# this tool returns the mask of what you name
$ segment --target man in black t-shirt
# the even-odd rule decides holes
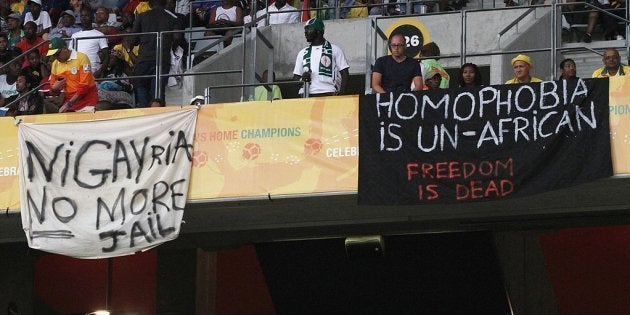
[[[394,34],[390,36],[388,43],[391,55],[381,57],[377,59],[373,68],[372,78],[372,82],[371,86],[374,93],[387,93],[391,92],[398,93],[421,90],[423,85],[420,64],[412,58],[406,56],[405,51],[406,45],[404,36],[401,34]]]

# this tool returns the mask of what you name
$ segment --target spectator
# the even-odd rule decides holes
[[[148,107],[165,107],[165,103],[163,99],[152,99],[149,104],[151,105]]]
[[[17,13],[12,13],[7,17],[8,41],[8,49],[12,49],[19,42],[24,38],[24,32],[21,25],[21,15]]]
[[[105,26],[113,27],[117,29],[122,23],[115,20],[111,21],[110,18],[110,10],[107,8],[102,6],[97,8],[95,12],[95,16],[93,26],[96,30],[100,27],[107,27]],[[107,32],[105,32],[101,30],[101,32],[105,33]]]
[[[300,22],[300,13],[297,11],[298,9],[288,4],[286,0],[276,0],[274,4],[270,5],[265,9],[257,11],[256,15],[256,19],[268,14],[269,25],[277,24],[281,24],[296,23]],[[262,19],[256,24],[260,27],[267,26],[267,19]],[[283,12],[285,11],[294,11],[292,12]]]
[[[135,15],[131,12],[127,11],[123,11],[121,14],[121,25],[117,29],[121,32],[128,28],[133,28],[133,26],[135,19]]]
[[[434,67],[430,69],[427,73],[427,77],[425,80],[425,85],[424,89],[427,90],[435,90],[440,89],[441,80],[442,80],[439,69]]]
[[[72,35],[71,38],[76,41],[77,51],[81,52],[87,55],[91,63],[91,68],[95,78],[100,78],[103,74],[101,67],[108,64],[109,54],[109,47],[103,33],[92,28],[92,16],[91,11],[88,7],[81,9],[81,25],[82,31],[77,32]],[[97,37],[102,36],[99,38],[95,38],[81,39],[88,37]]]
[[[47,39],[47,35],[43,35],[49,33],[52,27],[51,19],[47,11],[42,11],[42,5],[41,0],[29,0],[28,3],[30,11],[25,15],[24,20],[24,25],[30,21],[36,22],[37,30],[37,36],[42,38]]]
[[[62,39],[58,38],[53,38],[50,43],[50,49],[47,56],[53,56],[55,60],[52,65],[50,79],[51,88],[50,92],[54,95],[58,94],[64,91],[64,101],[62,106],[58,108],[58,112],[74,111],[81,112],[90,112],[94,111],[95,106],[98,101],[98,93],[94,77],[91,70],[91,64],[88,58],[84,53],[73,50],[67,47],[67,43]]]
[[[428,59],[423,59],[421,62],[421,66],[423,77],[426,80],[427,79],[425,75],[430,69],[435,68],[440,72],[441,81],[439,87],[444,89],[449,88],[450,82],[450,77],[438,61],[438,58],[430,58]],[[433,42],[429,42],[421,47],[420,53],[422,58],[430,57],[436,57],[440,56],[440,50],[438,45]]]
[[[40,53],[40,55],[46,55],[48,50],[48,43],[44,43],[43,39],[37,35],[37,26],[34,21],[30,21],[24,24],[24,38],[19,42],[15,46],[21,50],[24,53],[33,48],[37,46]],[[23,67],[28,66],[28,62],[27,58],[24,58],[24,63]]]
[[[536,82],[542,82],[542,80],[536,77],[531,77],[530,71],[533,66],[531,59],[528,55],[520,54],[512,59],[512,64],[515,77],[505,82],[505,84],[514,84]]]
[[[2,1],[1,3],[0,1],[0,33],[4,33],[6,34],[8,33],[8,29],[7,22],[9,13],[10,15],[10,10],[6,1]]]
[[[295,78],[310,83],[308,92],[310,96],[330,96],[345,93],[346,88],[349,75],[349,66],[346,58],[342,50],[336,45],[332,44],[324,38],[324,25],[322,20],[318,18],[314,18],[307,21],[305,25],[305,37],[309,45],[298,53],[293,73]],[[304,95],[304,88],[301,88],[299,93]]]
[[[271,91],[271,100],[282,100],[282,95],[279,86],[275,84],[270,84],[272,85],[257,86],[254,91],[254,100],[259,101],[264,101],[269,100],[269,91]],[[262,76],[262,82],[265,83],[268,81],[268,70],[264,70]],[[275,74],[274,72],[272,81],[275,81]]]
[[[36,79],[36,84],[32,87],[34,87],[40,84],[48,82],[50,74],[50,69],[48,64],[42,61],[41,56],[38,50],[31,50],[27,55],[28,60],[30,65],[22,70],[27,71],[32,78]],[[45,88],[49,90],[49,87]]]
[[[75,19],[74,14],[72,10],[66,10],[61,13],[61,18],[60,25],[52,29],[49,36],[49,39],[56,38],[60,38],[69,39],[75,33],[81,31],[81,27],[75,24]]]
[[[190,100],[190,105],[195,105],[200,106],[205,104],[205,100],[203,96],[199,95],[198,95],[194,97]]]
[[[98,7],[96,10],[93,26],[94,29],[99,31],[106,35],[118,35],[119,33],[118,28],[122,23],[115,21],[109,21],[109,15],[110,13],[108,8],[104,7]],[[121,38],[117,36],[107,37],[106,40],[109,47],[113,47],[121,42]]]
[[[621,64],[620,54],[616,49],[612,48],[606,48],[604,52],[602,60],[604,64],[604,66],[597,69],[593,72],[592,77],[595,78],[601,78],[617,76],[624,76],[630,73],[630,67],[626,65]]]
[[[564,59],[559,65],[561,72],[559,80],[565,80],[576,79],[576,65],[573,59]]]
[[[2,98],[0,105],[6,105],[5,100],[10,97],[18,93],[16,88],[16,84],[17,78],[20,72],[21,66],[21,62],[14,60],[9,62],[7,67],[8,67],[6,74],[0,75],[0,94]],[[11,60],[18,55],[14,55],[9,59]]]
[[[587,29],[584,38],[584,42],[588,43],[592,41],[592,34],[598,21],[600,22],[604,31],[604,36],[605,40],[623,40],[624,38],[622,34],[623,32],[617,24],[618,19],[598,11],[589,12]],[[593,0],[588,2],[599,8],[621,17],[625,17],[625,10],[623,10],[622,3],[618,0]]]
[[[4,33],[0,33],[0,60],[4,63],[8,62],[12,56],[11,52],[8,48],[8,38],[6,34]]]
[[[459,77],[459,87],[474,87],[482,85],[482,78],[481,73],[477,65],[472,63],[466,63],[460,68]]]
[[[170,67],[170,53],[173,41],[177,41],[180,34],[164,34],[162,41],[162,50],[158,52],[154,35],[141,35],[139,52],[135,69],[134,75],[155,75],[157,69],[159,74],[164,74],[169,73]],[[133,33],[140,33],[169,31],[178,29],[177,17],[172,13],[164,9],[166,2],[165,0],[151,0],[151,10],[138,16],[134,24]],[[150,99],[156,97],[155,84],[155,78],[148,79],[144,78],[136,80],[136,87],[137,107],[148,107]],[[158,97],[164,99],[164,90],[167,80],[160,80],[160,89],[161,93]],[[160,68],[156,69],[156,57],[158,53],[161,54],[161,63]]]
[[[358,0],[351,2],[352,8],[346,8],[348,11],[345,17],[342,15],[343,18],[348,18],[346,19],[355,18],[364,18],[368,16],[368,8],[366,4],[366,0]]]
[[[72,10],[74,14],[75,19],[75,23],[79,25],[81,24],[81,11],[84,6],[82,0],[70,0],[70,4],[72,8]],[[90,6],[85,5],[88,7]]]
[[[389,50],[391,51],[391,55],[379,57],[375,62],[372,74],[372,91],[376,93],[402,93],[412,91],[411,87],[413,83],[413,91],[417,91],[421,89],[423,84],[421,71],[419,63],[405,54],[406,46],[404,35],[396,33],[391,35],[388,41]]]
[[[137,61],[137,57],[139,52],[139,46],[134,44],[134,38],[130,36],[124,36],[121,43],[115,46],[112,50],[110,58],[110,68],[115,66],[119,63],[123,63],[123,72],[127,74],[128,76],[132,76],[134,72],[134,68]],[[129,27],[124,33],[131,33],[131,29]]]
[[[152,6],[151,7],[150,1],[140,0],[135,7],[134,11],[133,11],[135,16],[139,16],[141,14],[150,10],[151,10]]]
[[[244,22],[243,19],[243,12],[241,8],[234,5],[233,0],[223,0],[222,5],[212,9],[210,15],[208,22],[208,26],[209,30],[205,32],[205,36],[223,35],[227,36],[224,42],[224,46],[229,46],[232,41],[232,35],[240,30],[232,29],[226,30],[221,28],[242,26]]]
[[[17,93],[6,100],[7,104],[9,104],[9,111],[7,114],[11,116],[42,114],[43,112],[43,98],[37,93],[32,93],[28,94],[31,90],[37,86],[37,81],[28,72],[24,71],[18,75],[15,85]]]
[[[21,14],[19,15],[21,16],[24,12],[25,8],[27,4],[28,0],[20,0],[13,2],[10,7],[11,11],[14,12]]]

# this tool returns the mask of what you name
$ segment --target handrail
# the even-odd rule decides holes
[[[505,28],[498,32],[498,36],[500,37],[506,33],[508,31],[515,26],[532,12],[536,10],[536,7],[530,7],[530,8],[505,27]]]

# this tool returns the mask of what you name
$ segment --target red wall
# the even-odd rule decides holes
[[[552,234],[541,237],[541,242],[560,315],[601,314],[630,314],[630,226],[620,226],[616,227],[580,228],[564,229]]]
[[[105,308],[107,276],[107,259],[91,260],[76,259],[58,255],[51,254],[38,259],[35,265],[35,294],[50,308],[62,314],[89,312]],[[132,311],[142,314],[154,314],[156,302],[156,281],[157,255],[155,251],[149,251],[130,256],[113,258],[112,283],[112,293],[110,310],[121,310]]]

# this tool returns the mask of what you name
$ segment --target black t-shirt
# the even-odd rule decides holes
[[[416,76],[421,76],[421,69],[419,63],[412,58],[406,58],[403,62],[399,63],[394,60],[392,56],[384,56],[377,59],[373,68],[373,72],[377,72],[382,74],[381,84],[386,92],[396,92],[398,93],[410,91],[412,79]]]

